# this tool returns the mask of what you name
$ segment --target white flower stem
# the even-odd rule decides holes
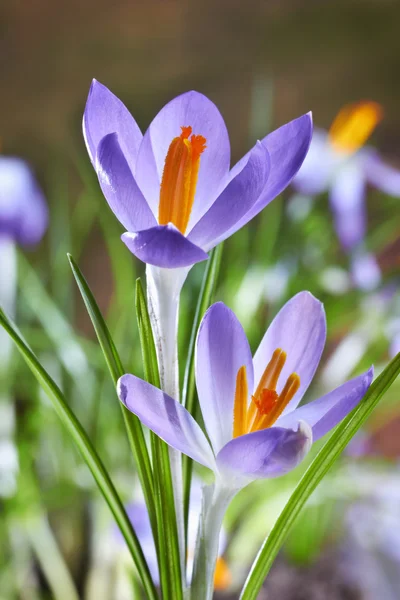
[[[178,318],[180,293],[190,268],[172,269],[165,269],[147,265],[146,270],[148,307],[156,348],[160,377],[161,388],[170,396],[180,402],[178,355],[177,335],[178,331]],[[181,453],[169,447],[171,469],[175,498],[175,507],[180,551],[182,578],[185,583],[185,548],[184,525],[183,496],[182,465]]]
[[[209,486],[203,488],[203,495],[202,512],[200,518],[191,591],[191,600],[211,600],[213,594],[214,582],[214,573],[218,556],[219,540],[223,519],[228,506],[230,502],[236,493],[235,489],[224,487],[221,481],[217,478],[215,483]]]

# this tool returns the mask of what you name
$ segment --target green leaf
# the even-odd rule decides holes
[[[269,535],[266,539],[252,567],[241,594],[240,600],[256,600],[263,583],[275,559],[287,536],[290,529],[307,500],[351,439],[369,416],[384,394],[395,380],[400,372],[400,355],[399,353],[373,383],[360,403],[337,427],[334,432],[317,455],[303,476],[281,513]]]
[[[93,325],[107,364],[114,382],[116,384],[120,376],[124,375],[124,370],[116,348],[100,311],[88,284],[85,278],[71,255],[67,254],[70,265],[87,310]]]
[[[166,443],[154,434],[150,432],[153,460],[156,498],[157,528],[156,543],[162,593],[165,600],[183,600],[179,545],[174,496],[168,447]],[[136,289],[135,302],[142,352],[144,371],[146,381],[155,386],[160,388],[160,382],[156,351],[147,305],[140,278],[136,282]]]
[[[114,384],[116,386],[118,379],[126,372],[123,367],[115,345],[103,317],[87,282],[71,255],[68,254],[70,265],[94,328]],[[119,403],[122,410],[130,444],[133,453],[138,474],[143,491],[145,500],[148,510],[151,524],[155,529],[155,510],[153,476],[151,463],[142,427],[138,418],[129,411],[123,404]]]
[[[223,248],[223,243],[214,249],[211,253],[210,259],[207,261],[191,333],[187,357],[182,395],[182,403],[193,416],[196,417],[197,403],[195,380],[195,344],[197,333],[202,317],[211,303],[216,287],[220,267]],[[184,512],[186,539],[189,511],[189,506],[191,482],[193,466],[193,461],[184,454],[183,459]]]
[[[39,362],[33,353],[18,334],[12,323],[0,308],[0,323],[11,337],[34,375],[52,402],[57,414],[75,443],[92,474],[103,496],[110,508],[119,527],[138,570],[145,590],[149,598],[157,600],[157,593],[149,569],[139,542],[116,490],[101,460],[86,433],[67,403],[61,391]]]

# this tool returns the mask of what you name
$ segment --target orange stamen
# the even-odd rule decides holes
[[[238,371],[236,379],[233,422],[233,438],[249,433],[261,430],[272,426],[281,415],[300,387],[300,379],[297,373],[291,373],[279,395],[276,389],[279,378],[285,364],[287,354],[282,349],[278,348],[274,352],[260,380],[255,393],[252,397],[248,406],[248,387],[246,367],[242,366]]]
[[[194,201],[200,163],[200,157],[206,147],[206,139],[200,135],[191,135],[193,129],[189,126],[183,126],[181,135],[173,139],[169,147],[165,162],[160,190],[159,211],[159,224],[164,225],[172,222],[182,233],[186,231]]]
[[[362,146],[363,146],[383,117],[383,109],[379,104],[371,101],[366,101],[344,106],[337,115],[330,129],[329,134],[330,142],[336,150],[347,154],[351,154],[355,152]]]
[[[214,575],[214,589],[222,591],[227,589],[231,585],[232,579],[232,575],[230,570],[226,562],[222,557],[218,557],[216,564],[216,567]]]
[[[246,418],[248,399],[248,388],[246,368],[243,364],[238,371],[236,379],[235,397],[234,404],[233,437],[237,437],[246,434]]]
[[[258,424],[258,429],[263,429],[272,426],[280,416],[299,388],[300,386],[300,378],[296,373],[292,373],[287,380],[283,389],[271,410],[263,415]]]
[[[275,390],[281,373],[285,363],[287,355],[282,349],[277,348],[274,352],[261,378],[254,395],[254,399],[259,399],[264,389]],[[258,408],[257,402],[253,399],[248,412],[247,425],[249,429],[251,429],[257,414]]]
[[[264,416],[264,415],[268,415],[273,409],[279,397],[276,391],[271,389],[266,388],[262,390],[258,398],[255,396],[252,397],[253,401],[257,407],[257,412],[251,424],[248,421],[248,427],[250,431],[255,431],[261,428],[259,426]]]

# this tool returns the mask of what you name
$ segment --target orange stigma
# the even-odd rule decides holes
[[[227,589],[231,585],[232,579],[232,575],[230,570],[226,562],[223,557],[218,557],[216,564],[216,567],[214,575],[214,589],[216,590],[223,591]]]
[[[274,352],[261,378],[257,388],[248,406],[248,393],[246,367],[242,365],[237,374],[234,407],[233,432],[233,438],[244,434],[264,429],[272,426],[283,412],[300,387],[300,378],[296,373],[292,373],[288,378],[282,390],[278,395],[276,388],[280,375],[286,361],[286,353],[278,347]]]
[[[160,225],[165,225],[171,222],[183,233],[185,233],[193,206],[200,163],[200,157],[206,147],[206,139],[200,135],[192,135],[192,127],[183,125],[181,135],[173,139],[169,147],[165,162],[160,191],[159,210],[159,216],[158,220]]]
[[[334,121],[329,131],[329,138],[331,143],[335,150],[347,154],[351,154],[355,152],[363,146],[383,117],[383,109],[379,104],[371,101],[366,101],[344,106],[339,112]]]

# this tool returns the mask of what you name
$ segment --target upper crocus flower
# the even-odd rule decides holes
[[[340,243],[346,251],[351,251],[363,241],[366,228],[365,192],[368,183],[393,196],[400,196],[400,172],[385,164],[375,150],[364,145],[383,116],[382,109],[376,102],[361,102],[355,104],[344,106],[337,116],[328,132],[321,129],[315,129],[309,152],[299,172],[294,180],[294,185],[300,192],[310,195],[315,195],[329,190],[331,206]]]
[[[262,140],[230,170],[230,147],[228,133],[223,119],[215,105],[203,95],[193,91],[179,96],[170,102],[159,112],[143,136],[134,119],[120,100],[99,82],[93,81],[90,91],[83,120],[84,136],[90,157],[99,179],[102,190],[112,210],[128,232],[121,237],[132,253],[148,264],[168,268],[188,267],[207,258],[207,252],[247,223],[288,185],[300,167],[308,150],[312,132],[312,123],[310,113],[285,125]]]
[[[298,465],[308,451],[312,442],[322,437],[352,410],[364,395],[372,380],[372,368],[319,399],[304,406],[297,408],[312,379],[321,357],[326,335],[324,307],[307,291],[297,295],[282,308],[267,331],[253,359],[244,331],[233,312],[221,303],[214,304],[204,316],[197,339],[196,374],[197,390],[209,441],[197,423],[182,405],[158,389],[132,375],[124,375],[118,382],[119,396],[123,403],[151,429],[169,444],[214,471],[226,488],[239,489],[253,479],[275,477],[286,473]]]
[[[0,161],[0,237],[5,237],[23,245],[32,245],[40,241],[47,227],[48,221],[48,209],[42,192],[30,168],[25,161],[18,158],[1,156]]]

